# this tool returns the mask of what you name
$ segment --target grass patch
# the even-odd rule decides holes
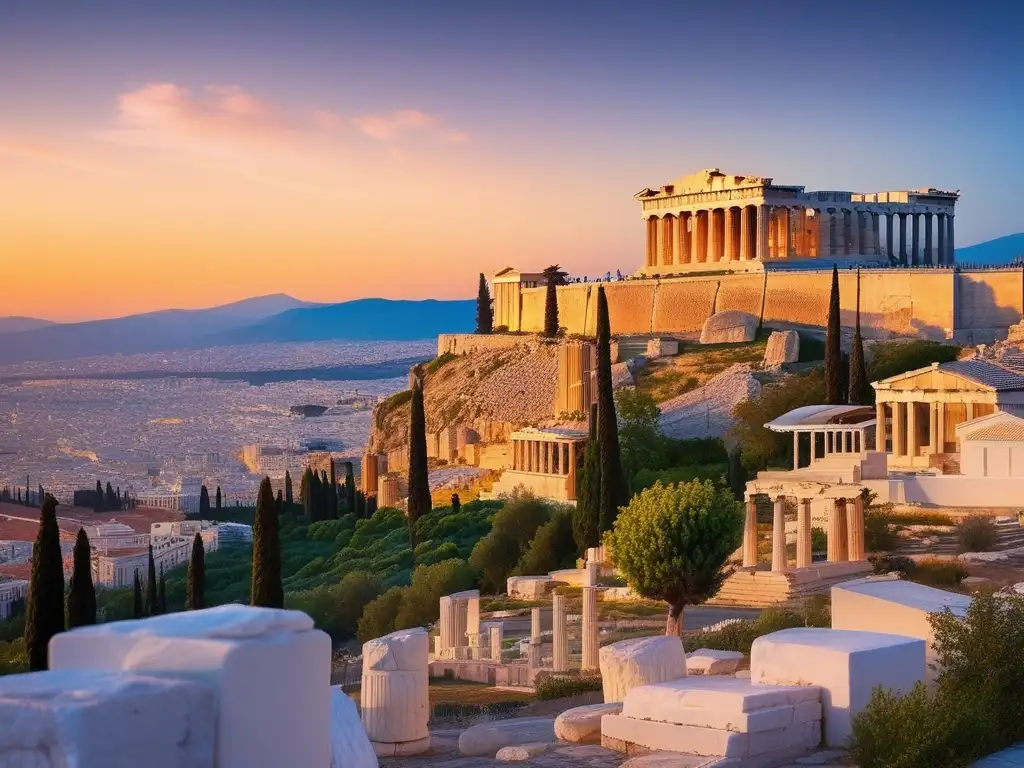
[[[968,576],[968,569],[958,560],[947,560],[931,557],[916,562],[915,566],[906,577],[912,581],[929,586],[946,589],[958,588],[962,579]]]
[[[732,344],[700,345],[688,345],[680,354],[664,360],[650,363],[641,370],[636,385],[640,391],[650,395],[657,402],[662,402],[694,390],[736,363],[759,363],[763,358],[767,342],[766,336],[751,342]]]
[[[951,526],[955,525],[955,521],[950,515],[939,512],[927,512],[927,511],[904,513],[898,513],[889,511],[886,515],[889,522],[899,526],[920,525]]]
[[[522,610],[546,606],[548,602],[537,600],[520,600],[504,597],[495,597],[491,598],[481,598],[480,607],[480,613],[488,613],[499,611]]]
[[[435,373],[436,371],[449,362],[456,359],[457,356],[451,352],[446,352],[430,361],[426,365],[426,371],[431,374]]]
[[[537,678],[535,685],[536,699],[541,701],[566,698],[594,691],[602,691],[602,680],[599,675],[595,676],[591,675],[574,677],[568,676],[556,676],[545,673],[540,673]]]
[[[693,633],[687,643],[690,647],[734,651],[749,655],[753,641],[761,636],[785,629],[800,627],[829,627],[831,623],[830,612],[827,600],[820,598],[809,598],[805,603],[802,611],[773,608],[766,609],[757,619],[739,621],[712,632],[703,631]]]
[[[663,617],[667,615],[667,604],[656,601],[631,601],[629,602],[611,602],[598,604],[599,619],[603,620]]]

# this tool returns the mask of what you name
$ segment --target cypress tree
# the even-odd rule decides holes
[[[158,597],[157,602],[159,615],[167,614],[166,585],[165,574],[162,566],[161,565],[159,580]]]
[[[251,605],[283,609],[284,602],[281,569],[281,556],[277,516],[274,509],[274,498],[270,479],[265,477],[260,486],[253,528],[253,555],[251,593]]]
[[[338,492],[338,487],[336,473],[336,466],[333,457],[330,461],[329,496],[329,501],[328,510],[330,519],[338,519],[339,515]]]
[[[111,483],[108,481],[106,485],[105,498],[105,506],[108,511],[112,511],[117,510],[117,501],[115,493]]]
[[[275,508],[276,512],[279,516],[283,513],[284,509],[284,504],[282,492],[280,489],[277,492],[275,504]]]
[[[354,476],[354,470],[353,463],[350,461],[346,463],[346,497],[348,509],[350,513],[356,514],[356,492]]]
[[[370,496],[365,499],[364,505],[364,509],[366,517],[372,517],[377,510],[377,496]]]
[[[143,618],[144,614],[142,591],[140,577],[137,568],[134,573],[133,592],[133,618],[138,619]]]
[[[156,615],[158,610],[158,584],[152,545],[150,543],[148,553],[148,574],[146,588],[146,603],[145,607],[146,615],[151,616]]]
[[[451,500],[451,514],[458,514],[461,509],[461,501],[459,496],[457,493],[452,495]]]
[[[476,334],[489,334],[493,332],[493,311],[491,299],[487,282],[483,273],[479,273],[479,281],[477,305]]]
[[[300,487],[300,496],[303,507],[303,513],[307,521],[313,521],[314,505],[313,490],[314,476],[312,470],[307,467],[302,475]]]
[[[43,500],[37,537],[33,550],[32,565],[26,610],[24,636],[30,671],[39,671],[48,669],[48,643],[52,637],[64,630],[65,626],[63,567],[56,514],[57,500],[48,494]]]
[[[205,607],[204,593],[205,589],[205,550],[201,535],[196,533],[188,566],[187,581],[186,606],[187,610],[198,610]]]
[[[573,537],[580,553],[584,554],[587,548],[600,545],[600,454],[597,436],[597,403],[591,405],[589,417],[589,438],[581,460],[581,465],[577,473],[576,506],[573,512]]]
[[[292,479],[289,471],[286,470],[285,479],[285,510],[291,513],[294,501]]]
[[[101,483],[98,479],[96,483],[94,503],[94,512],[99,513],[103,512],[105,499],[103,488]]]
[[[848,403],[855,405],[868,405],[870,398],[870,387],[866,367],[860,321],[860,272],[858,268],[857,277],[857,294],[855,327],[851,352],[849,358],[849,367],[848,376],[849,384]]]
[[[91,550],[87,535],[83,528],[79,529],[73,553],[73,569],[67,601],[67,629],[95,624],[97,607],[95,590],[91,572]]]
[[[600,471],[599,487],[600,531],[610,530],[620,508],[628,502],[628,494],[622,468],[611,374],[610,343],[611,335],[607,301],[603,286],[598,287],[597,301],[597,428]]]
[[[549,338],[554,338],[558,336],[559,322],[557,299],[557,285],[559,284],[562,273],[557,265],[553,265],[544,270],[543,274],[546,280],[545,313],[543,336]]]
[[[427,459],[423,371],[418,365],[414,371],[414,379],[410,409],[408,491],[407,517],[409,528],[411,546],[415,549],[415,526],[419,518],[431,511],[432,504],[429,483],[428,464]]]
[[[330,519],[330,481],[326,471],[322,470],[320,475],[319,520],[325,520]]]
[[[207,487],[205,485],[201,485],[199,505],[199,514],[201,519],[205,519],[209,516],[210,510],[210,499]]]
[[[842,384],[841,324],[838,269],[834,264],[833,271],[826,334],[825,367],[826,387],[826,396],[827,404],[834,405],[843,404],[845,400]]]
[[[222,495],[221,488],[219,485],[216,487],[215,500],[215,507],[218,512],[220,512],[222,508]]]

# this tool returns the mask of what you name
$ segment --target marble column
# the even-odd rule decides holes
[[[911,213],[911,264],[918,265],[921,263],[920,248],[920,214],[916,213]]]
[[[858,209],[854,208],[851,211],[850,225],[851,223],[850,240],[850,255],[859,255],[861,252],[862,218]]]
[[[707,262],[718,262],[722,260],[724,241],[724,215],[722,209],[713,209],[709,211],[709,230]]]
[[[906,238],[906,213],[901,212],[897,214],[899,221],[899,263],[902,265],[909,265]]]
[[[489,638],[490,660],[500,663],[502,661],[503,643],[503,625],[500,623],[489,625]]]
[[[886,253],[890,258],[895,256],[893,232],[893,217],[891,213],[885,213],[886,229]]]
[[[751,232],[750,209],[748,206],[740,207],[740,236],[739,259],[746,262],[752,258],[750,236]]]
[[[752,497],[747,499],[746,504],[743,543],[743,568],[756,567],[758,561],[757,532],[757,514],[755,501]]]
[[[865,561],[864,518],[864,507],[862,498],[858,496],[846,505],[848,561]]]
[[[892,418],[891,422],[892,430],[892,448],[891,452],[894,457],[904,456],[906,452],[906,438],[905,427],[906,403],[900,402],[891,402]]]
[[[784,497],[779,497],[774,500],[773,517],[772,560],[772,571],[778,572],[786,570],[786,544],[784,514]]]
[[[831,256],[831,246],[830,239],[831,235],[830,214],[824,209],[818,209],[816,212],[818,228],[816,257],[821,258],[826,258]]]
[[[880,231],[880,226],[879,213],[873,212],[869,215],[871,216],[872,238],[873,248],[872,253],[878,257],[882,254],[881,248]]]
[[[768,250],[769,238],[769,220],[771,207],[767,205],[759,205],[757,209],[757,240],[756,253],[755,257],[759,260],[766,261],[770,260],[770,255]]]
[[[791,243],[790,233],[791,221],[791,210],[787,207],[782,207],[777,210],[777,222],[776,254],[777,258],[784,259],[789,258]]]
[[[946,263],[951,265],[955,263],[954,221],[954,216],[951,214],[947,214],[947,240],[946,244],[947,250],[947,259]]]
[[[691,231],[691,262],[703,263],[706,259],[706,241],[707,211],[696,211],[691,214],[692,218]]]
[[[662,217],[661,222],[661,231],[659,261],[659,266],[667,266],[673,264],[673,252],[672,252],[674,237],[673,225],[675,221],[674,215],[669,214]]]
[[[468,643],[471,649],[471,656],[475,658],[479,656],[479,649],[482,644],[480,634],[480,598],[478,597],[471,597],[466,600],[466,632]]]
[[[657,217],[651,217],[647,219],[646,265],[648,267],[653,267],[656,263],[658,228],[658,221]]]
[[[567,623],[567,606],[568,598],[564,595],[554,594],[553,599],[553,660],[552,667],[555,672],[568,671],[568,646]]]
[[[457,602],[448,596],[442,596],[439,601],[440,609],[440,650],[443,655],[446,650],[455,648],[457,645],[455,633],[457,622],[458,607]]]
[[[582,657],[581,670],[589,671],[598,669],[599,634],[597,604],[597,588],[593,586],[585,586],[583,590],[582,633]]]
[[[887,434],[885,416],[885,405],[881,402],[876,402],[876,436],[875,451],[885,451]]]
[[[937,254],[936,263],[942,265],[947,263],[946,244],[946,215],[943,213],[936,214],[937,230]]]
[[[677,264],[686,264],[690,263],[691,257],[691,236],[688,230],[688,226],[691,220],[691,214],[687,212],[682,212],[677,218]]]
[[[920,445],[918,441],[918,436],[916,407],[916,403],[912,402],[906,403],[907,423],[907,432],[906,436],[907,454],[911,459],[916,458],[919,454]]]
[[[828,562],[838,562],[842,559],[839,555],[839,548],[841,541],[839,530],[839,513],[836,499],[826,499],[827,519],[827,558]]]
[[[531,628],[528,663],[531,669],[539,669],[541,665],[542,632],[541,629],[541,608],[535,607],[531,609]]]
[[[933,236],[932,237],[933,218],[933,214],[929,212],[924,214],[924,247],[923,264],[933,265],[939,263],[932,248]]]
[[[849,560],[849,550],[847,512],[847,499],[838,499],[835,503],[837,523],[837,528],[839,539],[836,549],[838,562],[845,562]]]
[[[798,499],[797,516],[796,568],[801,568],[810,566],[812,562],[812,537],[811,514],[811,499]]]
[[[732,232],[734,216],[733,215],[733,209],[730,207],[724,209],[724,260],[728,262],[736,258],[733,248],[733,243]]]
[[[429,686],[429,637],[423,629],[413,629],[389,634],[363,644],[363,661],[361,685],[360,719],[367,736],[374,745],[392,755],[399,744],[404,754],[411,755],[426,751],[430,746],[428,723],[430,711],[428,692]],[[388,661],[391,669],[380,669],[382,659]],[[266,765],[281,765],[278,760],[272,758]],[[307,761],[292,763],[298,765],[310,765]]]
[[[946,403],[942,402],[935,403],[937,407],[936,420],[936,428],[938,453],[945,453],[946,433]]]

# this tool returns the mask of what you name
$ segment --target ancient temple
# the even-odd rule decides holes
[[[882,192],[806,191],[804,187],[775,184],[772,178],[726,174],[717,169],[707,169],[676,180],[657,189],[644,189],[634,197],[641,203],[646,230],[645,259],[640,271],[644,275],[666,275],[713,271],[759,271],[767,264],[805,260],[842,258],[914,265],[951,265],[954,258],[954,208],[959,193],[929,188]]]

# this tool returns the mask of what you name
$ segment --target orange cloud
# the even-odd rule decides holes
[[[439,117],[414,109],[402,109],[383,114],[369,114],[356,117],[352,119],[353,124],[367,136],[382,141],[393,141],[401,135],[411,133],[429,134],[457,144],[464,141],[468,138],[464,132],[446,128]]]

